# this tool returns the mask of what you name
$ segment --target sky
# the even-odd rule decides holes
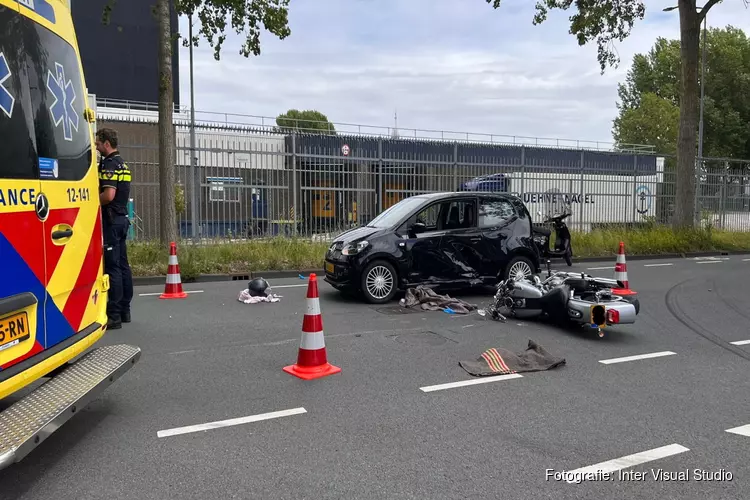
[[[261,55],[247,58],[238,54],[243,38],[230,30],[218,62],[204,38],[194,52],[195,106],[199,119],[211,117],[203,112],[242,114],[273,118],[291,108],[314,109],[326,114],[339,130],[371,132],[393,126],[396,113],[400,136],[460,138],[456,133],[487,134],[516,137],[527,143],[537,137],[546,145],[553,139],[572,141],[612,143],[612,122],[617,114],[617,83],[623,82],[634,54],[648,52],[658,36],[679,39],[679,16],[677,12],[662,12],[678,0],[647,0],[646,19],[637,22],[629,38],[616,45],[621,61],[618,68],[609,67],[601,74],[595,42],[581,48],[569,32],[571,11],[554,11],[542,25],[533,26],[534,0],[503,0],[498,10],[481,0],[291,0],[289,16],[291,35],[282,41],[265,30],[261,35]],[[726,0],[709,11],[708,27],[736,26],[750,32],[750,11],[742,0]],[[181,104],[190,106],[189,49],[181,47],[180,60]],[[180,31],[187,36],[188,19],[180,19]],[[415,132],[414,129],[454,133]]]

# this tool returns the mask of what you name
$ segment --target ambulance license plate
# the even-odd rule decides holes
[[[2,319],[0,319],[0,351],[10,348],[31,337],[30,336],[28,317],[27,312],[20,312]]]

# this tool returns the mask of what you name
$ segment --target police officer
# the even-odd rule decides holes
[[[96,147],[101,155],[99,167],[100,191],[100,201],[102,208],[102,217],[104,248],[104,272],[109,275],[110,283],[107,308],[108,322],[107,329],[120,329],[123,322],[131,322],[130,307],[133,295],[132,275],[127,256],[126,241],[130,222],[127,217],[127,205],[130,193],[131,173],[118,151],[117,131],[109,128],[101,128],[96,135]]]

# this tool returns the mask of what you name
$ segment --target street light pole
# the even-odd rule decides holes
[[[707,15],[704,20],[702,51],[701,76],[700,114],[699,117],[699,131],[698,154],[699,167],[696,171],[696,178],[695,182],[696,190],[694,209],[695,216],[699,222],[698,209],[698,191],[701,167],[703,164],[703,152],[704,130],[704,103],[705,91],[706,73],[705,69],[706,59],[707,33]]]

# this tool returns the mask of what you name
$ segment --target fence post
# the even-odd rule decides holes
[[[376,201],[377,213],[376,215],[383,212],[383,201],[384,197],[383,184],[383,171],[384,167],[383,154],[383,142],[382,138],[378,138],[378,192],[377,194],[378,198]]]
[[[454,141],[453,154],[453,188],[449,191],[457,191],[459,183],[458,182],[458,143]]]
[[[520,186],[519,197],[523,200],[525,192],[525,168],[526,164],[525,153],[525,145],[521,145],[521,182]]]
[[[699,198],[700,180],[700,173],[704,162],[702,156],[696,156],[694,169],[694,189],[693,212],[693,221],[695,227],[700,228],[701,223],[700,208]],[[709,179],[709,177],[707,173],[707,183]]]
[[[725,161],[724,175],[721,176],[720,205],[720,228],[724,229],[726,222],[726,213],[727,191],[728,179],[729,181],[730,166],[729,161]]]
[[[292,177],[291,181],[292,187],[293,230],[293,237],[298,237],[298,226],[297,222],[299,213],[297,205],[298,201],[297,184],[297,166],[296,143],[296,132],[293,130],[291,134],[292,148]]]
[[[585,159],[585,151],[581,149],[580,158],[580,182],[579,215],[579,227],[583,230],[583,220],[584,204],[582,200],[584,196],[584,181]]]
[[[638,187],[638,158],[637,153],[634,153],[634,161],[633,168],[634,166],[633,175],[633,189],[631,194],[632,204],[632,211],[633,223],[638,223],[636,214],[637,212],[637,200],[636,191]]]

